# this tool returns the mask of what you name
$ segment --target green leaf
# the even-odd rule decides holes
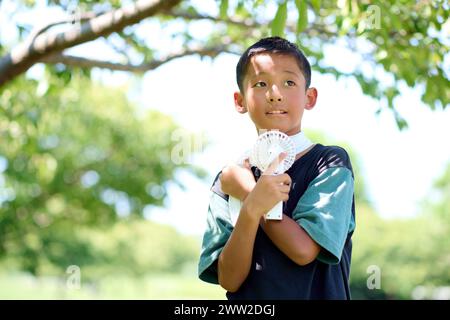
[[[295,3],[297,7],[298,11],[297,31],[297,34],[299,34],[306,28],[308,24],[307,5],[306,0],[295,0]]]
[[[284,30],[287,18],[287,1],[285,1],[280,5],[279,6],[274,19],[272,22],[271,27],[272,36],[284,36]]]
[[[408,124],[406,120],[394,109],[394,114],[396,123],[399,130],[407,129],[408,128]]]
[[[253,2],[253,7],[254,9],[258,7],[259,6],[261,6],[264,2],[264,0],[256,0],[254,1]]]
[[[315,11],[318,12],[320,11],[321,4],[321,0],[311,0],[311,3]]]
[[[249,16],[249,12],[246,9],[243,1],[239,1],[235,11],[235,14],[237,17],[244,18]]]
[[[221,0],[220,7],[220,17],[223,19],[227,18],[227,13],[229,5],[229,1],[227,0]]]

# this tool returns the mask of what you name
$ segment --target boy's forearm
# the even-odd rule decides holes
[[[289,217],[283,214],[283,219],[279,221],[277,220],[273,220],[261,221],[261,226],[266,234],[279,249],[292,260],[299,265],[305,265],[313,261],[317,256],[320,251],[320,247],[306,232],[298,223]]]
[[[283,214],[283,218],[281,221],[273,220],[267,220],[265,223],[262,218],[260,224],[267,235],[276,246],[293,261],[300,265],[305,265],[313,261],[317,256],[320,251],[320,246],[313,240],[310,237],[296,221]],[[250,190],[244,194],[243,196],[244,200],[251,191]]]
[[[233,292],[237,291],[248,275],[251,266],[254,242],[259,224],[258,220],[251,216],[246,207],[243,207],[237,220],[236,224],[232,233],[219,257],[218,264],[218,272],[219,284],[228,291]]]

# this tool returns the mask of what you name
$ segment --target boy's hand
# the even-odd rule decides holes
[[[221,187],[223,192],[242,201],[246,198],[248,194],[252,191],[256,183],[253,175],[250,169],[250,164],[249,166],[248,160],[246,160],[243,167],[236,165],[230,165],[224,168],[221,173],[219,178],[221,183]]]
[[[287,201],[289,197],[291,179],[288,174],[273,175],[281,161],[286,157],[286,153],[281,153],[270,165],[260,178],[253,189],[248,195],[244,202],[243,206],[246,210],[248,212],[256,218],[260,218],[273,208],[279,201]]]

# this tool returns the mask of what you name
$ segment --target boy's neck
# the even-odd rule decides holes
[[[295,152],[296,156],[297,155],[304,152],[304,151],[309,149],[313,144],[306,136],[301,130],[300,132],[290,136],[294,144]]]
[[[305,155],[313,148],[317,145],[316,144],[312,144],[310,147],[303,151],[297,154],[295,158],[295,161],[299,159]]]

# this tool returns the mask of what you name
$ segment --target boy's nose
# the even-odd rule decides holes
[[[276,102],[281,102],[283,99],[282,95],[278,92],[272,92],[268,94],[268,99],[271,103]]]
[[[270,98],[270,102],[272,102],[276,101],[280,102],[283,100],[281,98],[273,99],[275,98]]]
[[[268,94],[268,99],[271,103],[276,102],[281,102],[283,99],[282,95],[276,86],[271,88],[273,89],[269,91]]]

